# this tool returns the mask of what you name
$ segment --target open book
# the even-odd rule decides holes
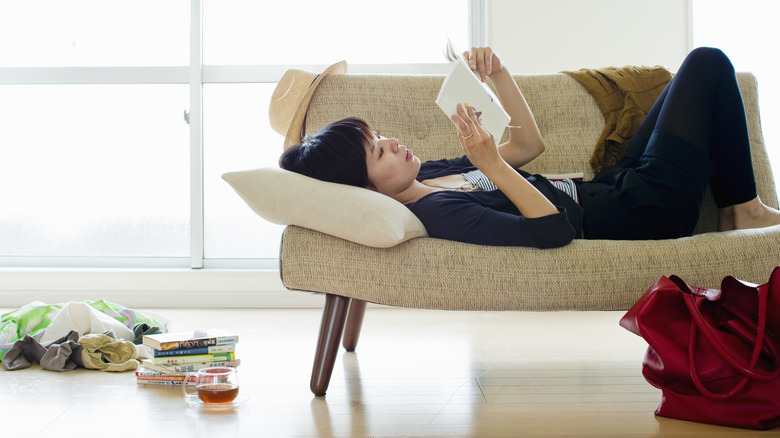
[[[448,117],[455,113],[458,104],[474,107],[484,129],[492,134],[496,142],[500,142],[503,133],[511,118],[503,108],[495,94],[489,87],[478,78],[462,58],[457,55],[448,40],[446,56],[451,60],[450,70],[443,83],[437,98],[436,103]]]

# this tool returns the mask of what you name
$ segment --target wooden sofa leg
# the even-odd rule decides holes
[[[352,298],[347,316],[345,329],[342,344],[346,351],[351,352],[355,351],[358,341],[366,309],[366,302],[362,300],[353,299]]]
[[[327,294],[323,312],[319,335],[312,372],[310,387],[315,396],[324,396],[329,384],[342,335],[344,328],[350,298],[335,295]]]

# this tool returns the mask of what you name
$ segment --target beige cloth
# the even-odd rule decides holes
[[[671,73],[663,67],[646,67],[626,66],[621,68],[611,67],[596,69],[584,69],[574,72],[564,72],[580,82],[594,98],[605,119],[605,126],[590,158],[589,163],[596,174],[603,168],[615,164],[623,155],[630,140],[638,130],[653,105],[672,77]]]
[[[82,354],[82,360],[85,368],[107,371],[123,371],[134,370],[138,368],[139,364],[137,360],[138,356],[135,346],[132,342],[118,340],[110,336],[103,334],[91,334],[80,337],[77,342],[83,347]]]

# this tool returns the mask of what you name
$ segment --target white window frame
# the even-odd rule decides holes
[[[191,232],[189,260],[181,257],[156,258],[150,257],[0,257],[0,267],[50,267],[65,268],[80,267],[93,268],[108,267],[131,268],[250,268],[271,269],[277,267],[278,259],[206,259],[204,252],[203,100],[203,84],[238,83],[276,83],[287,69],[294,68],[316,71],[324,69],[325,65],[271,65],[217,66],[203,65],[203,0],[190,0],[190,47],[189,66],[168,67],[42,67],[0,68],[0,85],[56,84],[60,85],[81,84],[184,84],[189,86],[189,108],[183,115],[189,123],[190,135],[190,219]],[[349,65],[352,73],[388,73],[443,74],[446,70],[446,63],[436,64],[363,64]],[[487,45],[487,0],[469,0],[469,41],[472,46]]]

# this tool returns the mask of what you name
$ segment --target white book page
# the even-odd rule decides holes
[[[437,98],[436,103],[448,117],[456,112],[457,105],[464,104],[475,108],[476,113],[480,113],[479,118],[484,129],[492,134],[496,142],[498,143],[511,119],[500,103],[497,97],[490,88],[479,80],[461,57],[451,63],[451,69],[444,81]]]

